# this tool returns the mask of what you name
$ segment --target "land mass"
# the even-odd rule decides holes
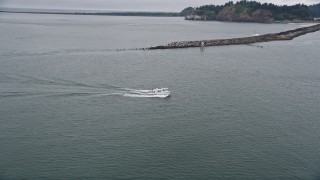
[[[181,16],[180,13],[176,12],[142,12],[137,11],[133,12],[129,11],[123,11],[115,12],[99,10],[69,10],[49,9],[36,9],[16,8],[0,8],[0,12],[11,13],[21,13],[42,14],[53,14],[74,15],[90,15],[111,16],[142,16],[163,17],[177,17]]]
[[[283,5],[285,6],[279,6],[269,3],[262,4],[258,2],[254,1],[241,0],[241,1],[234,3],[231,1],[223,5],[206,5],[195,8],[191,7],[186,8],[180,12],[148,12],[126,11],[128,12],[120,11],[96,10],[77,10],[41,9],[19,8],[0,8],[0,12],[13,13],[23,13],[46,14],[54,14],[77,15],[90,15],[113,16],[144,16],[167,17],[185,17],[186,20],[208,20],[238,22],[256,22],[261,23],[284,22],[310,22],[315,20],[319,20],[320,14],[320,4],[308,6],[302,4],[298,4],[291,6]]]
[[[198,8],[189,7],[180,12],[180,15],[185,16],[185,20],[204,20],[208,21],[212,20],[219,21],[242,22],[250,22],[265,23],[282,22],[290,21],[297,22],[310,21],[314,21],[316,17],[320,17],[320,4],[309,6],[302,4],[298,4],[290,6],[284,5],[280,6],[270,3],[261,3],[254,1],[241,0],[235,3],[231,1],[223,5],[208,5],[197,7]]]
[[[262,35],[238,38],[225,39],[211,40],[187,41],[173,42],[166,45],[156,46],[148,48],[149,50],[164,49],[168,49],[187,48],[194,47],[215,46],[237,45],[249,44],[261,42],[277,41],[288,40],[292,40],[292,39],[305,34],[315,32],[320,30],[320,24],[319,24],[311,26],[300,28],[293,30],[286,31],[278,33],[274,33]]]

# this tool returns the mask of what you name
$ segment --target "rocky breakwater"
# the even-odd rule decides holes
[[[245,37],[239,38],[224,39],[210,40],[189,41],[185,41],[173,42],[166,45],[155,46],[153,47],[148,48],[149,50],[164,49],[191,48],[189,47],[216,46],[237,45],[249,44],[261,42],[277,41],[286,40],[291,40],[296,37],[309,33],[315,32],[320,30],[320,24],[319,24],[311,26],[300,28],[293,30],[286,31],[278,33],[274,33],[256,36]]]

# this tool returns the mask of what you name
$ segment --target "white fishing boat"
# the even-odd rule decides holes
[[[155,88],[157,89],[149,90],[132,90],[125,94],[125,96],[142,97],[160,97],[162,98],[170,96],[170,92],[168,88]]]

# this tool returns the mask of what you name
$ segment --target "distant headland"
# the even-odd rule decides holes
[[[194,8],[195,7],[190,7],[186,8],[179,13],[184,16],[186,20],[218,21],[241,22],[271,23],[276,22],[307,22],[318,20],[318,17],[320,17],[320,4],[313,5],[309,6],[302,4],[298,4],[290,6],[284,5],[281,6],[270,3],[261,3],[253,1],[242,0],[235,3],[231,1],[223,5],[206,5]]]

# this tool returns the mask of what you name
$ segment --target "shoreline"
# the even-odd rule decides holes
[[[49,14],[58,15],[75,15],[102,16],[131,16],[152,17],[185,17],[176,12],[145,12],[141,11],[141,12],[137,11],[137,12],[133,11],[123,12],[84,12],[86,11],[80,12],[57,12],[37,11],[39,12],[33,11],[19,11],[1,10],[0,8],[0,13],[7,13],[28,14],[40,14],[38,15],[46,14],[51,15]],[[185,19],[184,20],[189,21],[193,21],[214,22],[235,23],[239,23],[268,24],[319,24],[320,22],[320,21],[315,21],[309,20],[303,21],[305,20],[296,20],[288,21],[290,20],[279,21],[275,21],[268,23],[255,22],[235,21],[227,21],[211,20],[191,20]]]
[[[207,22],[216,22],[233,23],[244,23],[261,24],[319,24],[320,22],[320,21],[310,20],[290,20],[278,21],[274,21],[266,23],[260,22],[254,22],[238,21],[229,21],[213,20],[193,20],[185,19],[183,20],[190,21]]]

